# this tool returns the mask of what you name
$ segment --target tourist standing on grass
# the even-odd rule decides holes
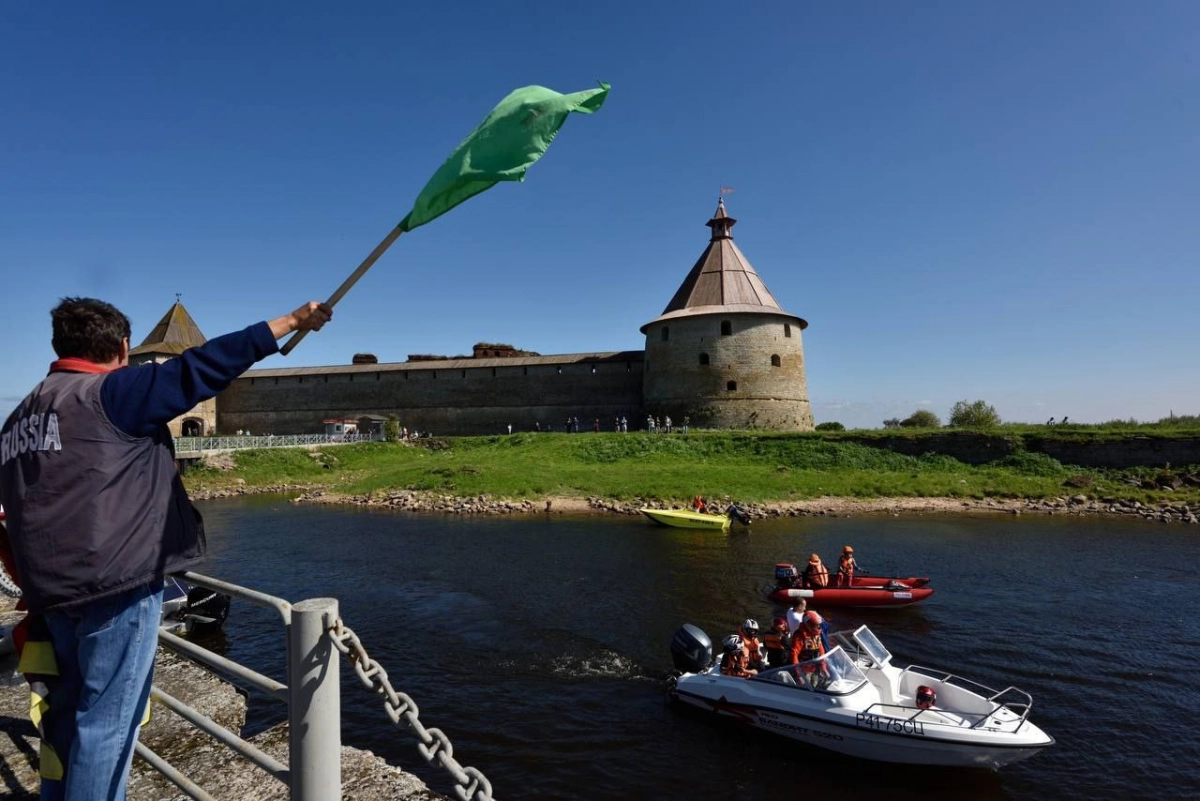
[[[252,364],[279,350],[275,340],[295,331],[319,330],[332,316],[330,306],[312,301],[291,313],[209,341],[165,362],[127,370],[131,330],[128,318],[111,304],[88,298],[65,298],[52,311],[53,347],[57,356],[47,376],[20,404],[0,429],[0,501],[8,514],[8,534],[30,621],[40,617],[48,631],[58,675],[48,693],[49,710],[42,717],[41,799],[123,799],[137,733],[150,693],[165,574],[194,566],[205,553],[203,526],[178,476],[169,421],[222,391]]]

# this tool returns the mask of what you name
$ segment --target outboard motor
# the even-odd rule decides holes
[[[748,514],[743,511],[740,507],[735,504],[731,504],[726,511],[727,516],[732,520],[734,520],[744,525],[750,525],[751,519]]]
[[[785,588],[792,588],[800,574],[794,564],[788,563],[777,563],[775,566],[775,578],[777,586]]]
[[[677,670],[687,673],[699,673],[709,668],[713,662],[713,653],[712,642],[706,633],[697,626],[690,624],[684,624],[674,634],[671,644],[672,661]]]
[[[193,587],[188,592],[183,614],[184,619],[188,622],[189,632],[201,633],[221,628],[228,617],[231,603],[231,596],[201,587]]]

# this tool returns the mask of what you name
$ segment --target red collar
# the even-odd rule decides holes
[[[80,358],[71,357],[56,360],[50,364],[49,373],[62,372],[95,373],[106,373],[120,368],[112,368]]]

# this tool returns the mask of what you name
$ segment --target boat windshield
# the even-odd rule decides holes
[[[863,651],[873,660],[875,664],[881,666],[886,665],[892,656],[868,627],[864,624],[851,635]]]
[[[834,694],[843,694],[852,692],[868,679],[841,648],[838,646],[820,657],[793,665],[788,665],[762,672],[756,676],[753,680],[773,682],[818,692]]]

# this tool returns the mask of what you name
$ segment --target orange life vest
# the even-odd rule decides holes
[[[823,588],[828,586],[829,578],[828,572],[823,563],[812,564],[811,561],[805,571],[804,577],[806,582],[811,586],[819,588]]]
[[[852,584],[854,573],[857,566],[853,556],[843,554],[839,561],[837,584],[848,586]]]
[[[760,667],[763,660],[762,646],[758,638],[754,637],[743,637],[743,653],[746,664],[752,667]]]
[[[825,653],[824,646],[820,630],[810,634],[804,625],[792,635],[791,654],[791,665],[817,658]],[[813,668],[812,665],[805,669]]]
[[[727,652],[723,655],[721,669],[721,674],[737,677],[747,677],[751,675],[747,668],[745,650]]]

